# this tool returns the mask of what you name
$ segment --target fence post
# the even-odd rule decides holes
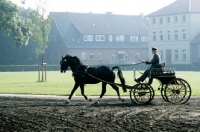
[[[40,80],[40,64],[38,64],[38,83]]]

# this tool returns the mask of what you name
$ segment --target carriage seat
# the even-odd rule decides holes
[[[164,76],[174,76],[175,74],[176,73],[172,70],[166,70],[163,68],[167,65],[166,64],[165,62],[161,63],[160,64],[160,68],[154,68],[150,71],[150,75],[151,77]]]

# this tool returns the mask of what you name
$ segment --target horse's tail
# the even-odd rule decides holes
[[[120,80],[122,85],[125,85],[125,80],[122,73],[121,68],[117,66],[113,67],[112,66],[112,70],[113,70],[117,68],[118,69],[118,73],[117,74]],[[122,87],[124,92],[128,91],[126,89],[126,87]]]

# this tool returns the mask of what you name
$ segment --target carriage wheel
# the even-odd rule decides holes
[[[164,90],[164,92],[166,99],[170,102],[175,104],[186,103],[189,99],[191,95],[191,89],[189,84],[184,80],[179,78],[174,78],[176,79],[171,80],[166,86]]]
[[[147,104],[152,100],[154,96],[154,92],[153,88],[149,85],[145,84],[137,84],[132,88],[134,89],[131,89],[130,93],[130,97],[132,102],[138,104]]]
[[[183,104],[187,102],[190,98],[192,91],[190,86],[187,81],[183,80],[185,79],[178,78],[181,80],[185,87],[185,95],[182,100],[181,103]]]
[[[167,98],[166,98],[164,93],[165,89],[164,91],[165,87],[163,85],[160,90],[161,94],[161,95],[164,101],[165,100],[167,102],[168,102]]]

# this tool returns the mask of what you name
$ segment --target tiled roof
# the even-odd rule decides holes
[[[148,35],[148,22],[147,18],[139,16],[124,15],[106,14],[83,13],[82,13],[62,12],[51,12],[51,14],[59,29],[61,34],[64,35],[71,21],[75,26],[78,30],[79,30],[81,34],[113,34],[132,35]]]
[[[176,0],[176,1],[167,6],[164,7],[154,12],[149,14],[148,17],[160,16],[167,15],[179,14],[186,13],[200,13],[200,0]]]

